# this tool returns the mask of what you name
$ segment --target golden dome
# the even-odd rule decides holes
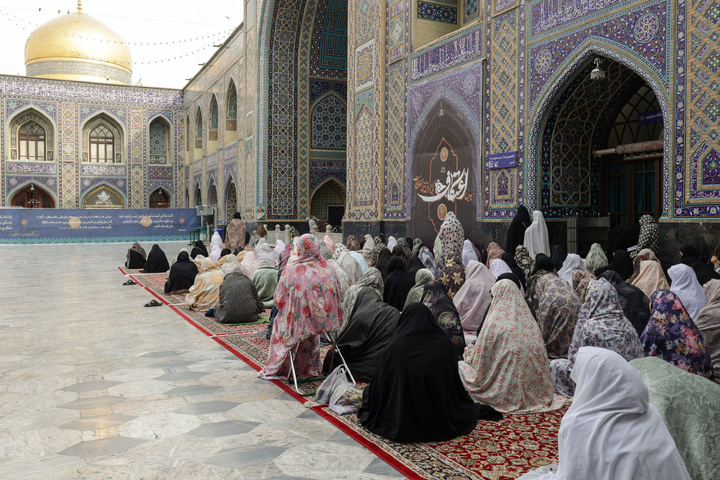
[[[121,84],[130,84],[132,73],[132,58],[129,48],[120,36],[103,23],[87,14],[79,11],[58,17],[42,25],[32,32],[26,43],[25,52],[26,75],[33,77]]]

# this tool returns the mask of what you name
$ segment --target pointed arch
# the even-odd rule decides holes
[[[16,112],[9,118],[8,122],[10,133],[10,141],[6,143],[8,151],[6,158],[13,160],[54,161],[56,126],[53,120],[41,111],[30,105]],[[30,128],[33,132],[20,132],[24,127]],[[31,124],[36,124],[39,128],[32,128]]]
[[[123,163],[124,153],[125,132],[122,123],[113,115],[103,110],[88,118],[81,127],[82,135],[82,162],[99,163]]]
[[[311,120],[310,136],[311,140],[311,149],[332,150],[345,151],[347,143],[347,115],[346,100],[344,99],[334,91],[330,91],[320,97],[312,104],[310,116]]]
[[[210,103],[209,126],[209,130],[217,130],[219,123],[219,112],[217,98],[215,94],[211,95]]]
[[[232,219],[235,212],[238,211],[238,202],[237,185],[231,174],[229,179],[226,183],[225,196],[225,219],[228,223]]]
[[[236,125],[238,109],[238,102],[237,89],[234,80],[231,78],[228,85],[226,96],[226,116],[227,120],[234,121],[233,125],[226,125],[227,130],[236,130]]]
[[[328,223],[338,225],[342,219],[346,208],[347,200],[345,187],[336,177],[329,177],[319,185],[313,192],[310,198],[311,215],[315,216],[316,218],[328,220]]]
[[[201,186],[199,182],[197,182],[195,186],[195,189],[193,197],[195,205],[203,205],[203,201],[202,203],[203,198]]]
[[[172,208],[172,193],[164,186],[160,185],[152,189],[148,196],[148,208]]]
[[[42,185],[36,180],[31,179],[20,183],[8,192],[9,206],[21,206],[25,208],[54,208],[59,205],[57,193],[46,185]],[[43,194],[47,195],[47,199],[43,198]],[[34,195],[31,191],[36,192]],[[22,201],[22,205],[18,204]]]
[[[147,157],[149,160],[149,164],[158,165],[168,165],[173,163],[172,147],[173,143],[172,138],[172,124],[164,115],[158,114],[149,121],[147,129],[148,146]]]
[[[85,193],[81,195],[81,202],[82,208],[124,208],[127,203],[125,196],[121,192],[117,191],[115,187],[105,182],[100,182],[87,189]]]
[[[527,124],[529,129],[526,139],[527,145],[523,161],[524,174],[526,181],[523,203],[530,208],[540,208],[541,202],[540,163],[541,137],[552,109],[571,81],[597,56],[608,58],[629,69],[644,80],[654,92],[659,103],[666,125],[671,125],[673,117],[669,108],[669,98],[667,90],[663,86],[663,81],[654,68],[632,50],[598,37],[589,37],[568,54],[565,60],[554,69],[554,73],[549,77],[535,99],[530,101]],[[671,159],[674,149],[674,137],[671,133],[672,128],[666,128],[664,134],[663,172],[671,172]],[[661,192],[668,192],[662,195],[662,217],[670,215],[670,184],[672,175],[663,174]]]

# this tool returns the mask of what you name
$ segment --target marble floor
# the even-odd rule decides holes
[[[153,297],[139,286],[120,286],[125,279],[119,271],[129,244],[74,244],[70,245],[0,245],[0,263],[3,267],[0,295],[0,472],[1,479],[383,479],[402,475],[359,444],[269,382],[257,379],[255,371],[166,307],[143,308]],[[185,245],[181,242],[160,243],[170,257]]]

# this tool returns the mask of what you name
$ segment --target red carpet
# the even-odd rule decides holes
[[[324,406],[316,406],[312,409],[353,438],[407,477],[422,479],[467,479],[508,480],[513,479],[535,468],[557,461],[557,434],[561,420],[568,406],[554,412],[531,415],[508,415],[500,422],[480,421],[474,431],[467,435],[448,442],[408,444],[396,443],[370,433],[361,426],[355,414],[341,416]],[[200,312],[193,311],[181,304],[183,296],[162,294],[165,278],[164,274],[138,275],[120,268],[121,272],[126,274],[190,323],[258,371],[266,364],[269,342],[265,337],[267,324],[233,326],[220,324]],[[292,387],[285,382],[272,381],[303,404],[314,398],[299,396]],[[298,385],[302,392],[311,392],[317,389],[320,382],[311,382]],[[324,355],[328,348],[322,348]]]

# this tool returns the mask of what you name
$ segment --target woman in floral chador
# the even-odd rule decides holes
[[[267,379],[287,379],[289,371],[289,353],[299,344],[295,361],[295,370],[299,378],[316,377],[321,369],[319,336],[323,333],[337,331],[342,324],[342,305],[339,281],[333,267],[319,256],[319,246],[314,236],[306,234],[300,237],[297,245],[298,257],[295,262],[286,266],[279,281],[274,298],[275,304],[279,311],[273,326],[267,364],[258,376]]]
[[[709,352],[704,343],[700,332],[689,315],[678,295],[668,290],[658,290],[651,295],[652,312],[650,320],[640,338],[646,356],[657,356],[689,372],[714,380],[714,376]]]

